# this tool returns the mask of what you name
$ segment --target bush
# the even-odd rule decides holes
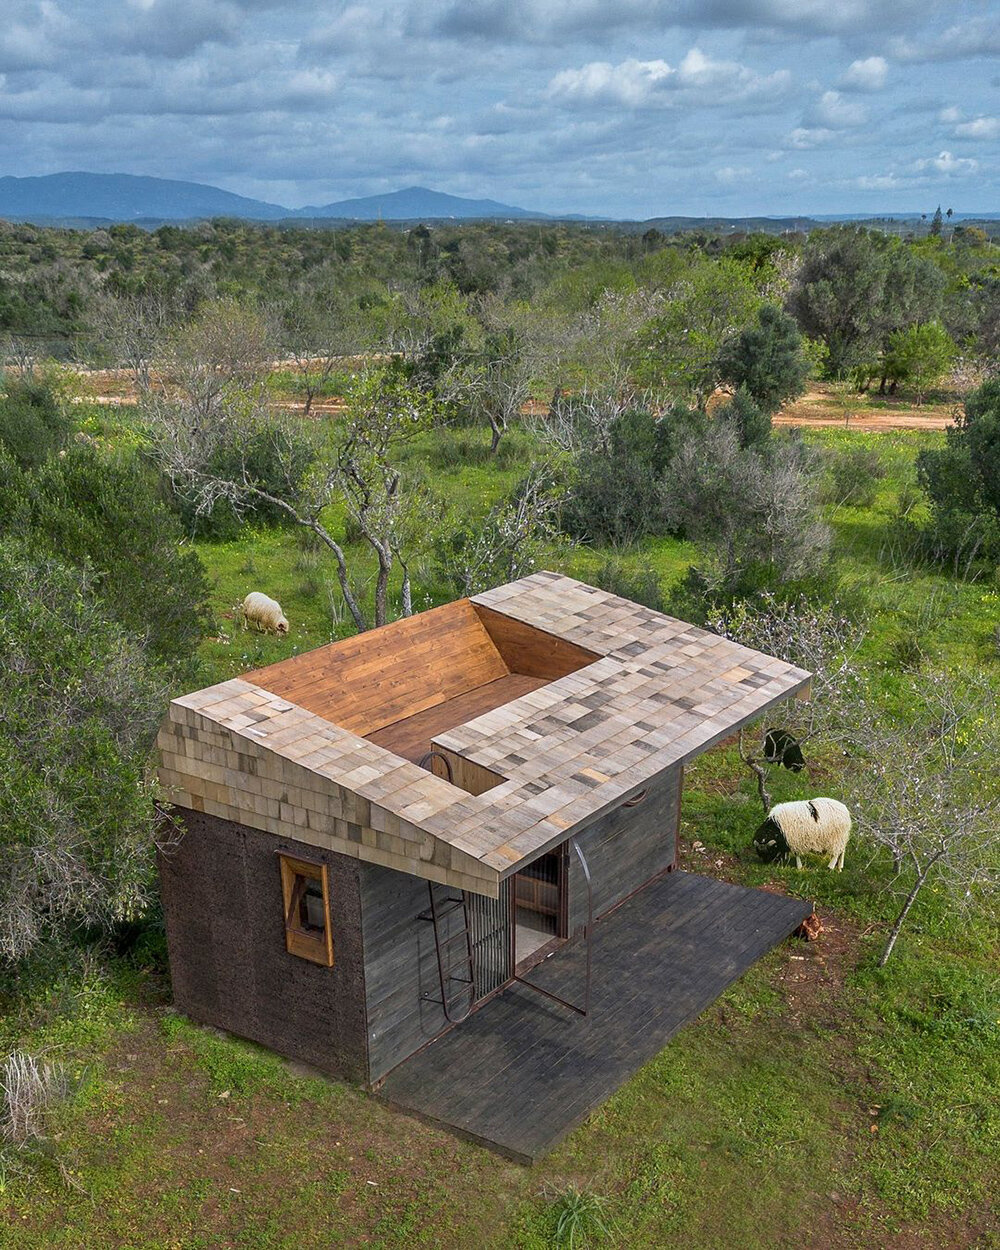
[[[887,470],[877,450],[871,447],[853,446],[835,452],[828,461],[827,480],[823,492],[824,502],[868,508],[874,504],[878,490],[878,484],[887,476]]]
[[[74,443],[60,458],[55,458],[32,474],[7,470],[0,487],[0,531],[18,533],[37,550],[47,551],[65,562],[90,570],[93,589],[120,624],[144,641],[159,660],[183,667],[189,663],[207,626],[208,583],[197,553],[185,545],[178,520],[164,499],[157,476],[133,454],[111,454],[88,444]]]
[[[7,379],[4,394],[0,399],[0,448],[5,448],[17,465],[22,468],[37,467],[63,447],[72,427],[72,422],[63,409],[51,387],[43,383],[28,379],[18,381]]]
[[[651,566],[643,566],[633,571],[628,569],[620,560],[610,559],[603,563],[590,579],[593,584],[609,592],[657,611],[665,611],[665,601],[659,576]]]
[[[632,455],[588,453],[578,458],[575,468],[574,482],[562,512],[562,527],[567,534],[586,542],[623,547],[633,544],[646,535],[661,529],[661,510],[657,479],[651,467]]]
[[[740,388],[728,402],[717,409],[715,415],[716,420],[729,423],[735,431],[741,447],[763,447],[771,437],[772,429],[771,416],[756,405],[746,390]]]
[[[149,774],[149,755],[166,700],[163,675],[150,661],[142,643],[109,618],[96,598],[91,576],[30,552],[22,543],[0,539],[0,664],[6,676],[0,686],[0,960],[17,961],[50,938],[88,924],[104,929],[141,914],[152,890],[155,785]]]
[[[765,452],[741,446],[735,429],[730,423],[715,422],[704,438],[688,440],[671,464],[661,483],[662,507],[667,524],[699,545],[700,555],[686,589],[696,599],[721,600],[814,577],[826,567],[830,540],[829,531],[819,518],[815,475],[800,442],[783,438]]]
[[[719,356],[719,377],[739,391],[744,391],[760,412],[770,417],[789,399],[798,397],[803,391],[812,366],[803,349],[802,338],[794,320],[780,309],[772,305],[763,305],[757,313],[757,325],[751,325],[722,347]]]
[[[970,568],[978,560],[1000,559],[1000,380],[992,380],[967,397],[963,417],[946,430],[946,448],[920,451],[917,462],[918,480],[930,499],[931,515],[927,536],[930,551],[939,559],[954,561],[957,570]]]

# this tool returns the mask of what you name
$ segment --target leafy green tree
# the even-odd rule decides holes
[[[913,387],[919,407],[927,390],[945,374],[954,360],[956,353],[955,344],[943,326],[937,322],[929,322],[895,332],[890,338],[884,367],[891,378]]]
[[[941,206],[938,205],[933,217],[930,229],[931,236],[937,237],[941,235],[943,226],[943,222]],[[949,210],[949,217],[951,214],[951,210]]]
[[[772,431],[772,420],[770,414],[760,409],[744,388],[737,390],[730,400],[715,411],[716,421],[731,423],[743,448],[756,447],[764,447],[770,438]]]
[[[0,532],[18,534],[34,548],[87,571],[106,612],[145,645],[159,661],[187,671],[208,623],[206,574],[195,551],[185,544],[180,524],[164,497],[157,474],[133,452],[113,452],[78,441],[31,474],[9,465],[0,482]]]
[[[30,552],[23,543],[0,538],[0,713],[0,960],[18,961],[48,939],[83,925],[106,929],[142,914],[152,891],[156,790],[149,771],[149,755],[166,700],[165,683],[141,642],[108,617],[95,594],[92,575]]]
[[[928,495],[932,507],[928,534],[934,555],[952,560],[956,573],[970,570],[978,558],[997,559],[1000,555],[1000,379],[986,383],[966,399],[962,416],[946,430],[946,446],[941,449],[924,449],[917,458],[918,480]]]
[[[719,375],[722,381],[747,394],[759,410],[771,416],[788,400],[802,394],[810,369],[810,364],[803,350],[802,339],[794,320],[775,305],[765,304],[758,310],[756,326],[752,324],[722,346],[719,356]]]
[[[663,389],[681,399],[689,398],[702,408],[719,381],[718,358],[724,343],[750,325],[763,300],[750,266],[725,256],[717,261],[702,260],[692,268],[669,290],[663,311],[649,321],[640,339],[640,352],[636,362],[636,374],[639,382]]]
[[[898,240],[852,226],[843,226],[812,234],[804,250],[802,264],[788,298],[788,307],[804,334],[823,341],[827,349],[827,370],[836,379],[859,367],[874,366],[893,332],[912,324],[934,320],[939,310],[944,277],[933,261],[917,256]]]

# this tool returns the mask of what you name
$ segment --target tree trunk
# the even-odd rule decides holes
[[[402,599],[402,614],[405,618],[413,615],[412,598],[412,591],[410,574],[408,566],[400,560],[403,574],[401,595]]]
[[[771,798],[766,783],[766,771],[758,761],[746,753],[744,749],[744,735],[741,729],[739,736],[739,750],[740,756],[744,763],[755,775],[758,791],[766,816],[772,805]]]
[[[386,623],[388,618],[388,586],[391,567],[391,554],[386,553],[382,546],[375,546],[378,558],[378,570],[375,591],[375,627],[381,626]]]
[[[927,879],[933,867],[943,852],[939,852],[930,859],[919,873],[891,929],[887,943],[878,962],[878,967],[884,967],[890,957],[907,916]]]

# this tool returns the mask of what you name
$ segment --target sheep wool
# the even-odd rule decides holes
[[[766,819],[754,835],[754,848],[766,862],[787,854],[795,855],[797,869],[802,869],[801,855],[811,853],[831,856],[828,868],[842,870],[847,842],[850,836],[852,822],[849,810],[842,802],[826,797],[818,797],[811,800],[784,802],[772,807]]]
[[[289,623],[282,611],[280,604],[275,600],[260,592],[250,592],[241,604],[244,628],[252,624],[259,630],[283,635],[288,633]]]

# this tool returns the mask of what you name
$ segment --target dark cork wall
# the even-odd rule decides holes
[[[187,830],[176,848],[159,859],[174,999],[178,1009],[193,1019],[260,1043],[284,1055],[307,1062],[328,1073],[365,1084],[368,1074],[362,936],[357,860],[190,810],[177,809]],[[329,969],[286,952],[283,907],[278,852],[328,864],[334,966]]]

